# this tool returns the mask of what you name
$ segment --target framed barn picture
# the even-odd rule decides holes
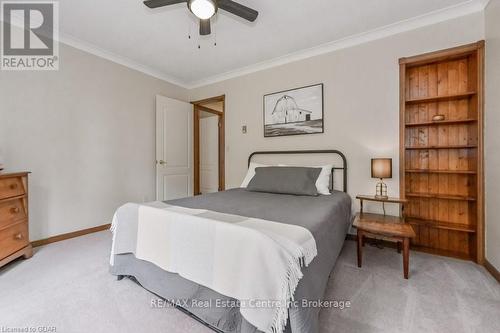
[[[309,86],[270,94],[264,96],[264,137],[270,137],[320,133],[324,133],[324,124],[323,119],[324,115],[323,94],[323,84]]]

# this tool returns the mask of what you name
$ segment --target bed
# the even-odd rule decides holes
[[[344,155],[336,150],[313,150],[309,151],[269,151],[251,153],[248,164],[256,155],[277,155],[332,154],[341,158],[342,165],[333,167],[331,178],[332,195],[303,196],[256,192],[252,192],[242,188],[232,189],[216,193],[181,199],[168,201],[168,205],[193,209],[202,209],[300,226],[310,231],[316,241],[317,255],[308,267],[302,269],[303,276],[298,283],[294,296],[296,304],[288,309],[288,320],[284,332],[293,333],[311,333],[318,332],[318,319],[320,308],[316,307],[303,306],[302,300],[317,301],[323,299],[330,273],[342,248],[351,220],[351,200],[347,193],[347,162]],[[179,309],[186,312],[215,331],[227,333],[248,333],[261,332],[242,316],[235,300],[182,277],[178,274],[168,272],[150,262],[138,259],[131,253],[113,254],[113,264],[109,270],[120,279],[125,276],[131,277],[143,287],[162,298],[174,302]],[[335,171],[341,171],[342,175],[340,190],[334,190]],[[223,308],[215,304],[224,304]]]

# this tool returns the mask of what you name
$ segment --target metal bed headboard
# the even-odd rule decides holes
[[[347,192],[347,160],[344,154],[337,150],[292,150],[290,151],[257,151],[250,154],[248,160],[248,165],[249,167],[253,156],[258,155],[277,155],[284,154],[288,155],[295,154],[333,154],[337,155],[341,157],[343,162],[343,167],[333,167],[331,171],[331,189],[334,190],[334,174],[335,170],[343,170],[343,192]]]

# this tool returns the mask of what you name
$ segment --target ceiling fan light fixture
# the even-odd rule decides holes
[[[191,12],[197,17],[200,19],[204,20],[209,19],[216,13],[217,7],[214,0],[189,0],[188,3],[188,7]]]

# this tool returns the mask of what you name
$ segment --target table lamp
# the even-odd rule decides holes
[[[387,185],[383,181],[383,179],[392,178],[392,158],[376,158],[371,160],[371,177],[380,179],[376,186],[376,193],[375,197],[379,199],[388,199],[387,190]]]

